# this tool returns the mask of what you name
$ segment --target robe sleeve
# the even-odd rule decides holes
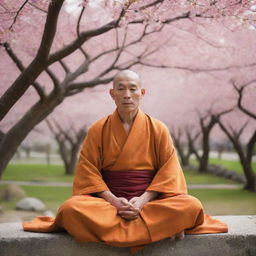
[[[157,163],[158,169],[156,174],[151,184],[147,189],[149,191],[156,191],[161,193],[174,194],[172,195],[181,194],[187,194],[187,188],[185,178],[177,156],[177,153],[168,129],[163,123],[158,123],[156,130],[156,149]]]
[[[73,186],[73,195],[90,194],[107,190],[109,190],[101,175],[102,155],[101,135],[101,131],[100,126],[96,124],[90,128],[84,141],[80,152],[80,156],[79,161],[76,167],[75,176]]]

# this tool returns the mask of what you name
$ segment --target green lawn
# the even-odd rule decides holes
[[[202,203],[204,207],[206,213],[213,215],[256,215],[256,193],[251,192],[239,189],[226,189],[228,190],[222,189],[191,189],[188,193],[198,198]]]
[[[73,176],[65,175],[64,174],[64,169],[63,165],[49,165],[49,166],[45,164],[9,164],[6,169],[3,175],[3,180],[27,181],[53,181],[72,182],[73,180]]]
[[[223,215],[256,214],[256,193],[253,193],[239,189],[192,189],[188,192],[201,200],[207,213],[214,215]],[[63,166],[59,165],[53,165],[49,166],[45,165],[29,164],[10,164],[4,174],[3,179],[6,180],[12,180],[29,181],[33,180],[42,181],[59,181],[72,182],[73,178],[72,176],[65,176]],[[27,194],[27,196],[36,197],[42,200],[46,204],[47,208],[55,212],[58,208],[71,194],[71,187],[55,187],[25,186],[21,186]],[[203,174],[192,171],[185,171],[185,176],[188,184],[212,184],[216,183],[221,184],[230,184],[234,182],[208,174]],[[7,209],[13,209],[15,205],[15,202],[0,202],[0,205]]]
[[[72,188],[70,187],[46,187],[26,186],[21,186],[29,196],[38,198],[43,201],[46,205],[47,209],[49,209],[53,211],[56,211],[60,204],[61,204],[72,195]]]
[[[184,170],[184,174],[186,179],[187,184],[235,184],[235,182],[221,177],[216,176],[206,173],[200,173],[196,171],[192,171]]]
[[[242,167],[239,161],[233,160],[226,160],[211,158],[210,160],[209,158],[209,163],[212,164],[220,165],[224,167],[229,170],[235,171],[240,174],[244,174],[242,168]],[[190,160],[191,164],[198,166],[198,161],[196,160]],[[252,165],[254,171],[256,172],[256,162],[253,162]]]
[[[42,165],[36,164],[9,164],[3,175],[3,180],[27,181],[54,181],[73,182],[73,176],[68,176],[64,175],[64,169],[62,165],[49,165],[51,166],[40,164]],[[214,176],[210,174],[200,174],[194,171],[188,171],[184,170],[185,177],[188,184],[214,184],[218,183],[225,184],[230,184],[235,183],[229,180],[219,177]]]
[[[70,187],[50,187],[44,186],[46,187],[36,186],[19,186],[25,191],[27,196],[30,197],[35,197],[41,200],[45,203],[47,209],[56,212],[58,208],[65,200],[71,196],[72,192],[72,188]],[[0,205],[4,207],[4,209],[14,209],[15,205],[18,200],[8,201],[1,201],[0,199]],[[6,185],[0,185],[0,189],[4,186]]]
[[[220,189],[190,189],[188,193],[198,198],[202,203],[204,207],[206,213],[213,215],[256,215],[256,193],[246,191],[239,189],[232,189],[228,190]],[[66,199],[70,197],[71,193],[71,187],[47,187],[25,186],[21,186],[26,192],[28,196],[35,197],[41,199],[46,205],[47,209],[48,209],[56,213],[56,212],[59,207]],[[1,201],[0,204],[6,209],[14,209],[16,201],[9,202],[5,202]]]

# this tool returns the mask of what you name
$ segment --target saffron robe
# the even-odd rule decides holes
[[[203,213],[203,208],[199,200],[187,194],[186,182],[171,138],[167,127],[161,122],[145,114],[139,109],[129,133],[125,131],[117,111],[110,115],[98,121],[91,126],[85,139],[80,154],[80,158],[76,170],[73,187],[73,196],[66,201],[59,209],[56,218],[44,217],[38,217],[30,222],[23,223],[24,231],[45,232],[53,232],[64,229],[78,241],[83,242],[104,242],[113,246],[126,247],[140,246],[172,236],[184,230],[188,234],[195,234],[227,232],[227,225]],[[145,204],[137,219],[128,221],[118,216],[116,208],[104,199],[94,196],[94,193],[110,190],[103,179],[101,169],[115,172],[122,171],[140,171],[157,171],[146,191],[156,191],[160,193],[158,198]]]

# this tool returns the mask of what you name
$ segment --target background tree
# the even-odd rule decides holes
[[[221,128],[228,137],[233,144],[234,148],[236,151],[239,157],[242,168],[243,168],[244,174],[246,178],[246,182],[245,189],[249,190],[250,191],[256,191],[256,178],[252,165],[252,159],[254,146],[256,142],[256,130],[249,139],[249,140],[245,147],[240,141],[240,137],[245,128],[247,124],[247,122],[239,129],[235,129],[230,125],[224,125],[224,124],[221,120],[217,120]]]
[[[78,159],[78,155],[80,147],[86,135],[86,131],[87,131],[86,127],[83,127],[78,130],[76,129],[70,123],[70,127],[65,129],[59,124],[55,121],[49,121],[47,118],[46,122],[56,141],[59,149],[60,155],[63,161],[65,169],[65,173],[66,175],[70,175],[74,173],[75,167]]]
[[[202,138],[201,136],[201,146],[202,154],[195,153],[197,151],[194,151],[196,157],[199,162],[199,164],[198,171],[203,173],[207,172],[208,163],[209,159],[210,147],[210,133],[212,129],[216,124],[221,116],[230,112],[233,109],[229,109],[216,114],[211,113],[211,111],[207,113],[207,114],[203,116],[199,111],[197,111],[199,119],[200,126]]]
[[[252,160],[254,148],[256,141],[256,128],[253,128],[251,135],[247,140],[245,144],[241,142],[241,137],[245,129],[248,125],[250,118],[254,123],[256,118],[256,114],[250,109],[246,105],[243,105],[243,99],[246,96],[245,91],[255,84],[256,80],[252,80],[243,84],[239,86],[234,80],[231,80],[234,89],[238,95],[237,102],[237,108],[245,114],[249,119],[242,125],[232,125],[228,122],[224,120],[218,120],[218,123],[223,131],[225,133],[232,143],[236,152],[237,152],[244,174],[246,178],[246,182],[245,189],[252,191],[256,191],[256,176],[253,169],[252,164]],[[255,87],[253,87],[253,91],[255,92]],[[249,91],[247,94],[251,92]]]
[[[209,25],[209,21],[221,17],[234,17],[241,18],[253,3],[229,3],[225,1],[207,1],[202,4],[195,1],[169,1],[165,0],[147,1],[102,1],[101,7],[95,7],[95,1],[84,1],[84,5],[77,9],[80,13],[76,16],[69,15],[65,10],[63,1],[36,1],[1,1],[0,7],[4,15],[1,38],[2,52],[10,57],[20,71],[13,82],[10,75],[5,75],[5,79],[9,81],[8,86],[1,87],[6,89],[0,99],[0,113],[1,119],[11,112],[11,108],[18,104],[34,89],[37,95],[33,94],[32,103],[28,108],[24,107],[24,111],[6,131],[0,145],[0,175],[21,142],[30,132],[37,125],[68,97],[80,93],[86,88],[90,88],[110,82],[115,71],[138,64],[150,67],[169,68],[191,72],[213,72],[217,70],[229,70],[238,66],[229,64],[224,67],[212,67],[202,68],[193,64],[186,65],[178,63],[182,60],[171,47],[168,52],[166,47],[169,39],[166,35],[172,30],[176,33],[172,38],[172,46],[176,43],[174,39],[179,39],[179,47],[183,50],[182,42],[186,42],[188,48],[187,40],[181,40],[180,35],[189,33],[197,39],[210,44],[208,39],[202,37],[195,30],[198,24]],[[162,50],[162,57],[156,61],[156,50]],[[166,63],[168,55],[172,56],[172,60],[176,59],[177,63]],[[243,18],[253,24],[252,14]],[[238,22],[228,18],[226,24],[232,20],[232,26]],[[167,31],[163,24],[169,24]],[[188,55],[193,59],[192,50]],[[158,36],[160,32],[164,32],[162,37]],[[158,41],[153,40],[162,38]]]
[[[199,157],[198,147],[196,145],[198,139],[201,133],[200,131],[195,131],[195,127],[193,126],[187,125],[185,131],[186,137],[188,144],[188,149],[191,154],[194,154],[198,162],[200,161],[200,155]]]
[[[191,136],[190,130],[187,125],[183,130],[181,127],[177,127],[176,129],[171,129],[171,134],[174,141],[175,146],[177,149],[178,153],[180,157],[181,164],[184,166],[188,166],[190,157],[192,155],[193,151],[192,149],[193,149],[189,143],[185,143],[184,139],[185,141],[184,135],[190,136],[188,137],[191,138],[190,144],[191,143],[195,144],[194,143],[195,138]]]

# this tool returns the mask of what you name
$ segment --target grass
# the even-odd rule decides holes
[[[206,213],[213,215],[256,215],[256,193],[251,192],[239,189],[226,189],[228,190],[222,189],[191,189],[188,193],[199,199],[202,203],[204,207]]]
[[[235,184],[235,182],[221,177],[214,176],[210,174],[206,173],[201,173],[194,171],[192,171],[184,170],[184,174],[186,179],[187,184]]]
[[[58,208],[64,201],[70,197],[72,192],[72,188],[70,187],[50,187],[44,186],[46,187],[36,186],[19,186],[27,193],[25,194],[29,197],[35,197],[41,200],[45,203],[47,209],[56,212]],[[18,200],[14,200],[10,201],[0,201],[0,205],[4,207],[4,209],[14,209],[16,204]],[[0,185],[0,189],[5,186],[4,185]]]
[[[239,189],[190,189],[188,193],[199,199],[202,203],[204,207],[206,213],[213,215],[256,215],[256,194],[254,193]],[[29,197],[35,197],[40,199],[46,204],[46,208],[56,213],[56,212],[59,207],[64,201],[70,197],[71,193],[71,187],[48,187],[26,186],[21,186],[25,191]],[[6,209],[14,209],[16,201],[6,202],[1,201],[1,205]]]
[[[3,180],[26,181],[52,181],[73,182],[73,176],[68,176],[64,175],[64,169],[62,165],[51,165],[49,166],[45,164],[9,164],[3,175]],[[214,176],[210,174],[199,174],[193,170],[193,172],[184,170],[184,173],[188,184],[217,184],[215,183],[224,184],[230,184],[235,183],[229,180],[219,177]]]
[[[199,199],[204,206],[206,213],[213,215],[233,215],[252,214],[256,214],[256,193],[246,191],[239,189],[190,189],[189,193]],[[74,176],[65,176],[63,166],[59,165],[49,165],[51,166],[35,164],[10,164],[5,171],[3,178],[4,180],[29,181],[35,180],[40,181],[55,181],[72,182]],[[46,205],[47,209],[51,210],[55,213],[58,208],[71,194],[71,187],[53,187],[25,186],[21,186],[25,191],[29,197],[35,197],[41,199]],[[230,184],[234,182],[208,174],[203,174],[192,171],[185,171],[184,172],[188,184],[214,184],[218,183],[225,184]],[[14,209],[16,201],[6,202],[1,201],[0,204],[6,209]],[[222,160],[221,162],[231,165],[238,161],[226,161]]]
[[[216,159],[210,159],[209,163],[212,164],[220,165],[226,168],[226,169],[235,171],[240,174],[244,174],[243,169],[242,171],[242,167],[239,161],[224,160]],[[252,165],[254,171],[256,171],[256,162],[253,162]]]
[[[67,175],[64,174],[64,169],[63,165],[49,165],[49,166],[45,164],[9,164],[6,169],[3,175],[3,180],[27,181],[53,181],[72,182],[73,180],[73,176]]]
[[[70,187],[47,187],[27,186],[21,186],[29,196],[34,197],[35,197],[41,200],[46,204],[46,208],[52,210],[52,211],[56,211],[59,206],[72,195],[72,188]]]
[[[220,165],[229,170],[235,171],[240,174],[244,174],[242,167],[239,161],[235,160],[227,160],[212,158],[210,158],[209,161],[210,164]],[[198,161],[196,160],[190,160],[191,164],[198,166]],[[254,171],[256,171],[256,162],[253,162],[252,165]]]

